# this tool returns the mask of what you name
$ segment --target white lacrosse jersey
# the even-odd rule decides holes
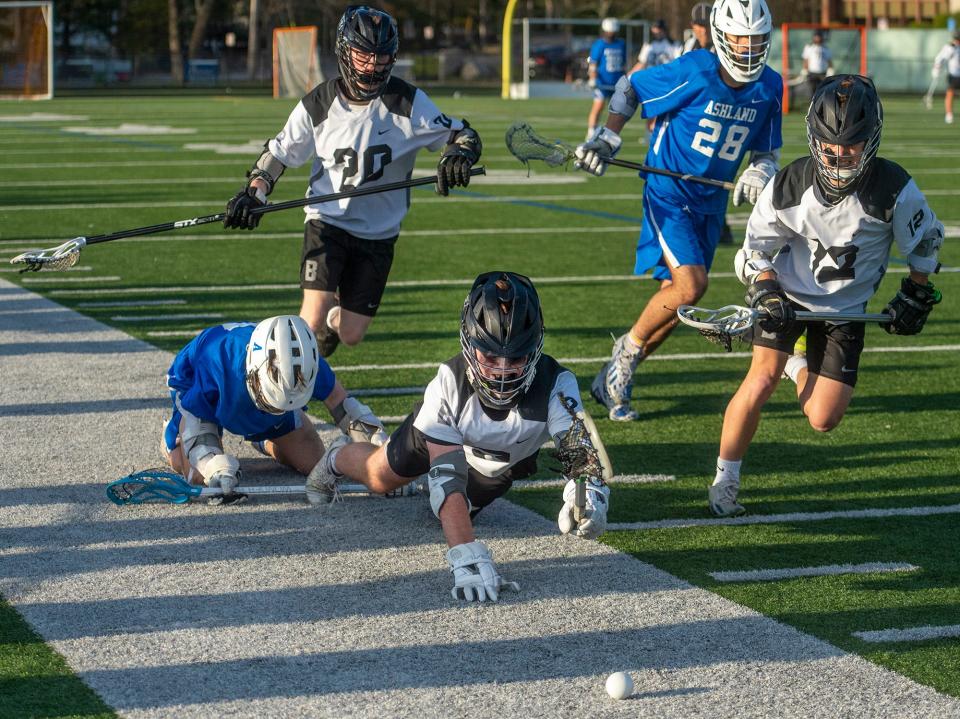
[[[360,186],[366,187],[408,180],[413,172],[417,153],[422,147],[435,151],[444,147],[452,131],[463,129],[463,123],[442,113],[424,92],[399,78],[391,77],[382,96],[366,104],[349,104],[338,90],[336,78],[317,86],[304,97],[291,113],[282,131],[268,143],[269,152],[287,167],[298,167],[312,160],[311,174],[306,197],[342,192]],[[305,207],[306,220],[316,219],[341,228],[362,239],[384,239],[396,236],[410,205],[410,188],[361,197],[343,199]]]
[[[574,402],[573,411],[583,410],[575,375],[550,357],[543,354],[537,364],[533,382],[516,407],[506,410],[492,410],[483,405],[467,378],[467,361],[461,354],[440,365],[435,377],[426,388],[422,404],[414,420],[414,427],[431,440],[444,444],[462,445],[469,465],[485,477],[496,477],[518,462],[536,453],[544,443],[571,427],[572,417],[562,403],[560,393]]]
[[[668,39],[664,38],[645,43],[642,47],[638,55],[638,62],[645,68],[653,67],[659,65],[668,63],[677,58],[681,53],[682,47],[675,44]]]
[[[802,60],[806,61],[807,65],[807,72],[814,74],[825,74],[829,68],[832,58],[832,52],[828,47],[822,44],[810,43],[803,48],[802,55]]]
[[[939,71],[945,63],[946,65],[948,74],[955,77],[960,75],[960,45],[949,43],[941,49],[935,58],[934,63],[934,67]]]
[[[788,297],[812,311],[841,312],[862,312],[880,284],[889,262],[891,247],[895,242],[901,255],[907,257],[926,236],[939,233],[942,238],[943,227],[914,181],[902,167],[888,160],[877,158],[860,188],[832,206],[827,203],[815,181],[815,161],[810,156],[796,160],[780,170],[762,192],[748,220],[744,249],[761,251],[772,258],[777,278]],[[929,274],[936,271],[936,258],[928,258],[929,266],[916,268]]]

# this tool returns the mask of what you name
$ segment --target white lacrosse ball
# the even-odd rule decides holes
[[[608,676],[605,686],[608,694],[611,698],[618,700],[624,699],[630,696],[634,690],[633,680],[627,672],[616,672]]]

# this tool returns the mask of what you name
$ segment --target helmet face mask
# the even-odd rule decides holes
[[[398,33],[395,21],[388,13],[365,6],[349,6],[339,21],[336,48],[336,54],[342,83],[350,98],[359,101],[370,101],[381,95],[388,81],[397,57],[398,47]]]
[[[311,398],[319,369],[319,355],[315,336],[305,321],[298,316],[286,315],[269,318],[261,322],[255,327],[248,344],[245,367],[247,389],[251,399],[259,410],[272,414],[279,415],[305,406]]]
[[[464,304],[461,314],[460,340],[462,353],[467,363],[467,378],[482,403],[491,409],[508,409],[516,405],[533,382],[543,346],[543,323],[539,300],[536,291],[528,278],[510,272],[491,272],[478,276]]]
[[[737,83],[748,83],[758,80],[764,69],[770,48],[770,38],[773,27],[771,14],[764,0],[717,0],[713,6],[710,17],[711,34],[720,64]]]
[[[815,164],[818,187],[829,202],[835,204],[856,190],[866,176],[879,148],[883,121],[882,106],[873,83],[867,78],[856,75],[835,75],[823,82],[814,94],[806,118],[806,128],[809,148]]]

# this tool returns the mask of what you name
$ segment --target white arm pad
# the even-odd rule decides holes
[[[942,223],[937,222],[935,226],[929,228],[922,239],[914,248],[907,258],[910,269],[925,274],[935,274],[939,269],[940,265],[938,257],[939,249],[943,245],[944,229]]]
[[[735,257],[735,271],[737,276],[744,285],[748,285],[752,284],[757,276],[766,271],[773,271],[774,269],[771,259],[767,254],[760,251],[742,248],[737,253]]]
[[[628,119],[632,118],[639,106],[639,101],[627,75],[623,75],[616,84],[614,93],[609,103],[609,112],[625,116]]]

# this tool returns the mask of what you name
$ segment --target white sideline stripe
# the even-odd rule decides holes
[[[77,272],[91,271],[93,268],[90,266],[75,266],[60,271]],[[0,268],[0,273],[20,273],[22,270],[16,267],[7,268]],[[0,264],[8,262],[9,260],[5,259],[0,259]],[[34,248],[26,248],[29,249],[36,249]]]
[[[46,277],[37,278],[27,277],[22,279],[23,284],[64,284],[88,282],[101,282],[118,281],[123,279],[119,276],[76,277]]]
[[[196,330],[172,331],[151,331],[144,333],[149,337],[155,337],[162,338],[167,337],[171,338],[188,337],[193,337],[198,335],[202,332],[201,328]]]
[[[627,474],[623,475],[615,475],[609,480],[608,484],[612,485],[629,484],[643,484],[676,481],[676,476],[659,474],[654,475],[642,474]],[[565,486],[568,480],[561,477],[541,480],[530,479],[526,480],[518,480],[513,482],[512,487],[518,488],[556,487]]]
[[[198,313],[194,314],[179,314],[157,315],[129,316],[122,315],[112,316],[110,320],[118,322],[133,322],[158,321],[188,319],[219,319],[224,317],[224,313]]]
[[[804,577],[827,576],[849,574],[863,574],[889,572],[908,572],[920,569],[915,565],[904,563],[892,563],[874,562],[870,563],[815,566],[778,569],[764,569],[741,571],[728,571],[710,572],[709,576],[720,582],[742,582],[775,580]]]
[[[76,307],[93,308],[127,308],[153,306],[178,305],[184,305],[188,302],[184,299],[159,299],[157,300],[119,301],[104,301],[82,302],[77,303]]]
[[[956,625],[924,626],[902,629],[892,629],[853,632],[852,635],[864,641],[873,643],[921,641],[934,639],[960,637],[960,624]]]
[[[608,530],[627,531],[636,531],[675,528],[687,528],[705,526],[739,526],[744,525],[823,521],[833,519],[866,519],[907,516],[928,516],[960,513],[960,503],[951,505],[853,510],[843,510],[820,512],[803,512],[763,515],[750,515],[724,519],[718,518],[702,519],[698,518],[662,520],[627,523],[613,523],[608,525]]]

